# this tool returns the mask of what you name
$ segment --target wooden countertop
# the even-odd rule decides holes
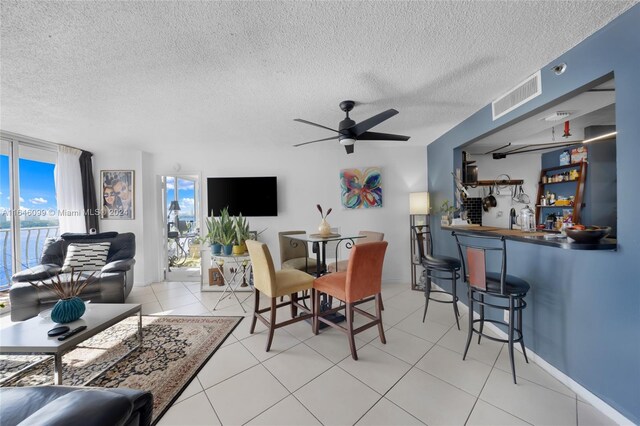
[[[504,236],[508,240],[516,241],[547,246],[565,249],[578,250],[602,250],[617,251],[617,239],[606,238],[594,243],[578,243],[573,241],[566,237],[560,238],[545,238],[545,236],[553,235],[555,236],[560,234],[540,231],[534,233],[528,232],[524,232],[518,229],[508,229],[495,227],[481,226],[442,226],[443,230],[457,231],[472,234],[486,235],[487,234]]]

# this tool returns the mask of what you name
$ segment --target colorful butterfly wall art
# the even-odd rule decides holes
[[[341,202],[344,208],[350,209],[382,207],[382,198],[381,171],[380,167],[369,167],[362,169],[345,169],[340,172],[341,192]]]

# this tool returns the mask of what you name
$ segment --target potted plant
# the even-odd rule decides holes
[[[246,249],[245,241],[250,239],[249,226],[248,221],[241,214],[234,218],[235,244],[232,249],[233,253],[238,255],[244,253]]]
[[[40,286],[59,297],[51,312],[51,320],[56,323],[65,324],[77,320],[85,313],[86,306],[83,300],[79,297],[86,286],[97,279],[95,276],[98,271],[94,271],[87,277],[83,276],[81,271],[76,273],[71,266],[70,272],[63,282],[61,275],[66,273],[58,273],[49,280],[43,280],[38,283],[29,281],[29,283],[38,290]]]
[[[220,217],[219,221],[220,227],[219,241],[223,246],[223,251],[225,255],[231,255],[234,242],[235,242],[236,236],[234,225],[234,221],[232,217],[228,214],[228,208],[225,207],[220,213]]]
[[[222,245],[220,239],[221,229],[220,220],[214,216],[212,210],[211,217],[206,219],[206,224],[208,232],[206,237],[208,240],[211,247],[211,252],[213,255],[217,255],[221,253],[222,249]]]
[[[453,204],[447,199],[443,201],[443,202],[440,208],[440,212],[442,213],[441,220],[441,225],[447,226],[451,224],[451,220],[454,212],[457,210]]]

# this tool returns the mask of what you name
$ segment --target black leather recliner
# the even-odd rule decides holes
[[[150,392],[120,388],[103,388],[56,386],[38,386],[36,387],[16,387],[0,388],[0,422],[1,426],[28,425],[69,426],[148,426],[151,422],[153,406],[153,396]]]
[[[73,242],[110,242],[111,244],[107,257],[107,263],[102,269],[94,275],[95,279],[86,287],[80,296],[84,300],[90,300],[95,303],[123,303],[133,287],[133,266],[135,262],[135,234],[129,233],[107,232],[93,235],[85,234],[66,234],[54,239],[48,239],[45,243],[41,260],[39,265],[17,273],[13,275],[10,291],[11,313],[11,321],[21,321],[34,317],[41,311],[53,307],[59,298],[50,291],[35,288],[29,282],[35,283],[52,277],[60,273],[69,244]],[[68,274],[61,274],[61,280],[68,278]],[[92,272],[82,272],[83,276],[88,277]]]

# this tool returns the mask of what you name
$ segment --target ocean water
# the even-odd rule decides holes
[[[44,244],[47,237],[53,237],[57,236],[58,228],[31,228],[21,230],[20,235],[21,239],[20,243],[20,261],[23,270],[39,264]],[[8,287],[11,282],[11,277],[13,273],[12,268],[11,243],[11,235],[8,229],[0,229],[0,289]]]

